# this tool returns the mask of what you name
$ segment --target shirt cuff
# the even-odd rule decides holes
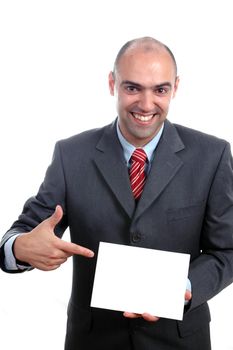
[[[187,290],[191,292],[192,292],[191,281],[187,278],[186,290]]]
[[[15,234],[7,240],[7,241],[4,245],[5,261],[4,261],[6,269],[9,270],[30,270],[33,268],[30,266],[22,265],[17,263],[16,259],[13,252],[13,247],[15,240],[19,235],[20,234]]]

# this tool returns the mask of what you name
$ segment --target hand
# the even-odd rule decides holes
[[[154,316],[148,313],[139,314],[127,312],[124,312],[123,314],[125,317],[133,319],[142,317],[145,320],[149,322],[155,322],[159,320],[159,317]],[[185,300],[188,301],[190,301],[192,297],[192,295],[190,291],[188,290],[186,290],[185,296]]]
[[[139,314],[127,312],[124,312],[123,315],[124,317],[133,319],[138,318],[142,318],[147,321],[150,322],[155,322],[159,320],[159,317],[151,315],[152,314],[147,313]]]
[[[55,211],[52,216],[42,222],[30,232],[21,234],[16,238],[14,246],[14,254],[17,259],[29,263],[33,267],[46,271],[57,269],[62,264],[67,261],[68,258],[76,254],[90,258],[94,256],[94,253],[88,249],[70,242],[66,242],[57,237],[54,233],[55,227],[63,217],[63,211],[61,206],[57,206]]]

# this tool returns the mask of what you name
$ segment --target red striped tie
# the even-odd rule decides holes
[[[135,200],[139,199],[142,193],[145,183],[146,178],[145,169],[146,162],[147,158],[146,154],[144,150],[140,148],[137,148],[133,153],[131,157],[131,166],[130,171],[129,173],[131,186],[132,190]]]

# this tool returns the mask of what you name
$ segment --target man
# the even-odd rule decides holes
[[[164,349],[210,349],[209,323],[210,319],[207,301],[232,282],[233,275],[233,167],[229,144],[223,140],[180,126],[172,124],[166,119],[171,99],[175,96],[179,82],[175,59],[168,47],[154,39],[146,37],[130,41],[123,46],[116,59],[113,72],[109,74],[110,93],[116,97],[118,120],[104,128],[88,131],[57,143],[52,162],[37,195],[26,202],[23,212],[3,238],[1,250],[1,267],[8,272],[19,272],[33,267],[45,270],[56,269],[73,255],[73,285],[68,311],[66,350],[112,349],[137,350]],[[90,308],[90,304],[98,247],[100,241],[186,253],[191,255],[189,278],[190,285],[185,295],[186,303],[183,321],[162,319],[150,314],[136,315],[125,310],[124,314],[114,311]],[[134,149],[145,160],[136,181],[133,174],[135,168]],[[72,243],[62,241],[61,236],[69,225]]]

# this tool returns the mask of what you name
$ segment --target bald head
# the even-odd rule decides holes
[[[134,51],[139,50],[146,53],[147,52],[151,52],[153,51],[158,53],[161,52],[167,52],[171,58],[174,65],[175,73],[177,76],[177,66],[175,58],[172,52],[166,45],[159,41],[151,37],[144,37],[140,38],[134,39],[125,43],[119,51],[117,55],[114,63],[113,74],[115,75],[118,68],[118,65],[120,60],[124,55],[129,54],[133,54]]]

